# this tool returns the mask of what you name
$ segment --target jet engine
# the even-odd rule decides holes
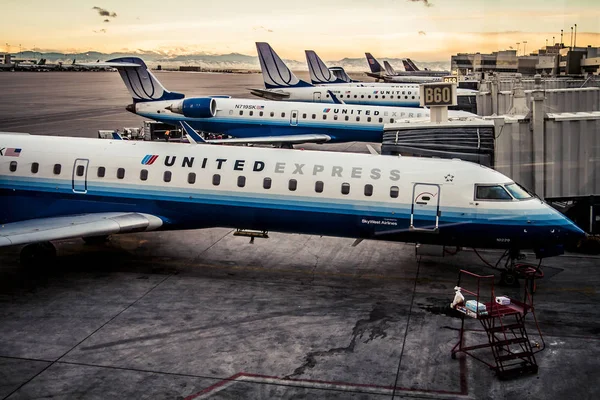
[[[215,99],[210,97],[204,98],[191,98],[182,100],[175,102],[170,106],[166,108],[172,112],[184,115],[185,117],[194,118],[207,118],[214,117],[216,114],[217,107]]]

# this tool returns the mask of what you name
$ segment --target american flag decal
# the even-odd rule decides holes
[[[19,157],[21,152],[21,148],[6,148],[4,152],[4,156],[17,157]]]

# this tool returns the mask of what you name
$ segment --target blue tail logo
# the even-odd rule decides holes
[[[365,53],[370,69],[372,73],[379,73],[384,72],[384,71],[380,63],[373,57],[371,53]]]
[[[117,69],[132,97],[134,102],[156,101],[182,99],[186,95],[179,93],[171,92],[164,88],[155,76],[150,71],[142,59],[135,57],[124,57],[107,61],[106,64]]]
[[[296,77],[283,61],[271,47],[268,43],[262,42],[256,42],[257,52],[266,89],[278,88],[301,87],[309,87],[313,86],[307,82],[303,81]]]

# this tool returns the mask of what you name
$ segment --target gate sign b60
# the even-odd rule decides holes
[[[421,93],[420,100],[421,106],[429,107],[434,106],[449,106],[456,105],[456,84],[448,83],[434,83],[430,84],[423,84],[420,89]]]

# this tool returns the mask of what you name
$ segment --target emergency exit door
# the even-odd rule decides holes
[[[73,166],[72,185],[73,192],[78,193],[87,193],[87,174],[88,170],[89,160],[85,159],[76,159]]]
[[[416,183],[413,188],[413,202],[411,212],[410,228],[435,232],[438,228],[439,222],[439,209],[440,189],[439,185]]]
[[[296,110],[292,110],[290,116],[290,125],[293,126],[297,126],[298,124],[298,111]]]

